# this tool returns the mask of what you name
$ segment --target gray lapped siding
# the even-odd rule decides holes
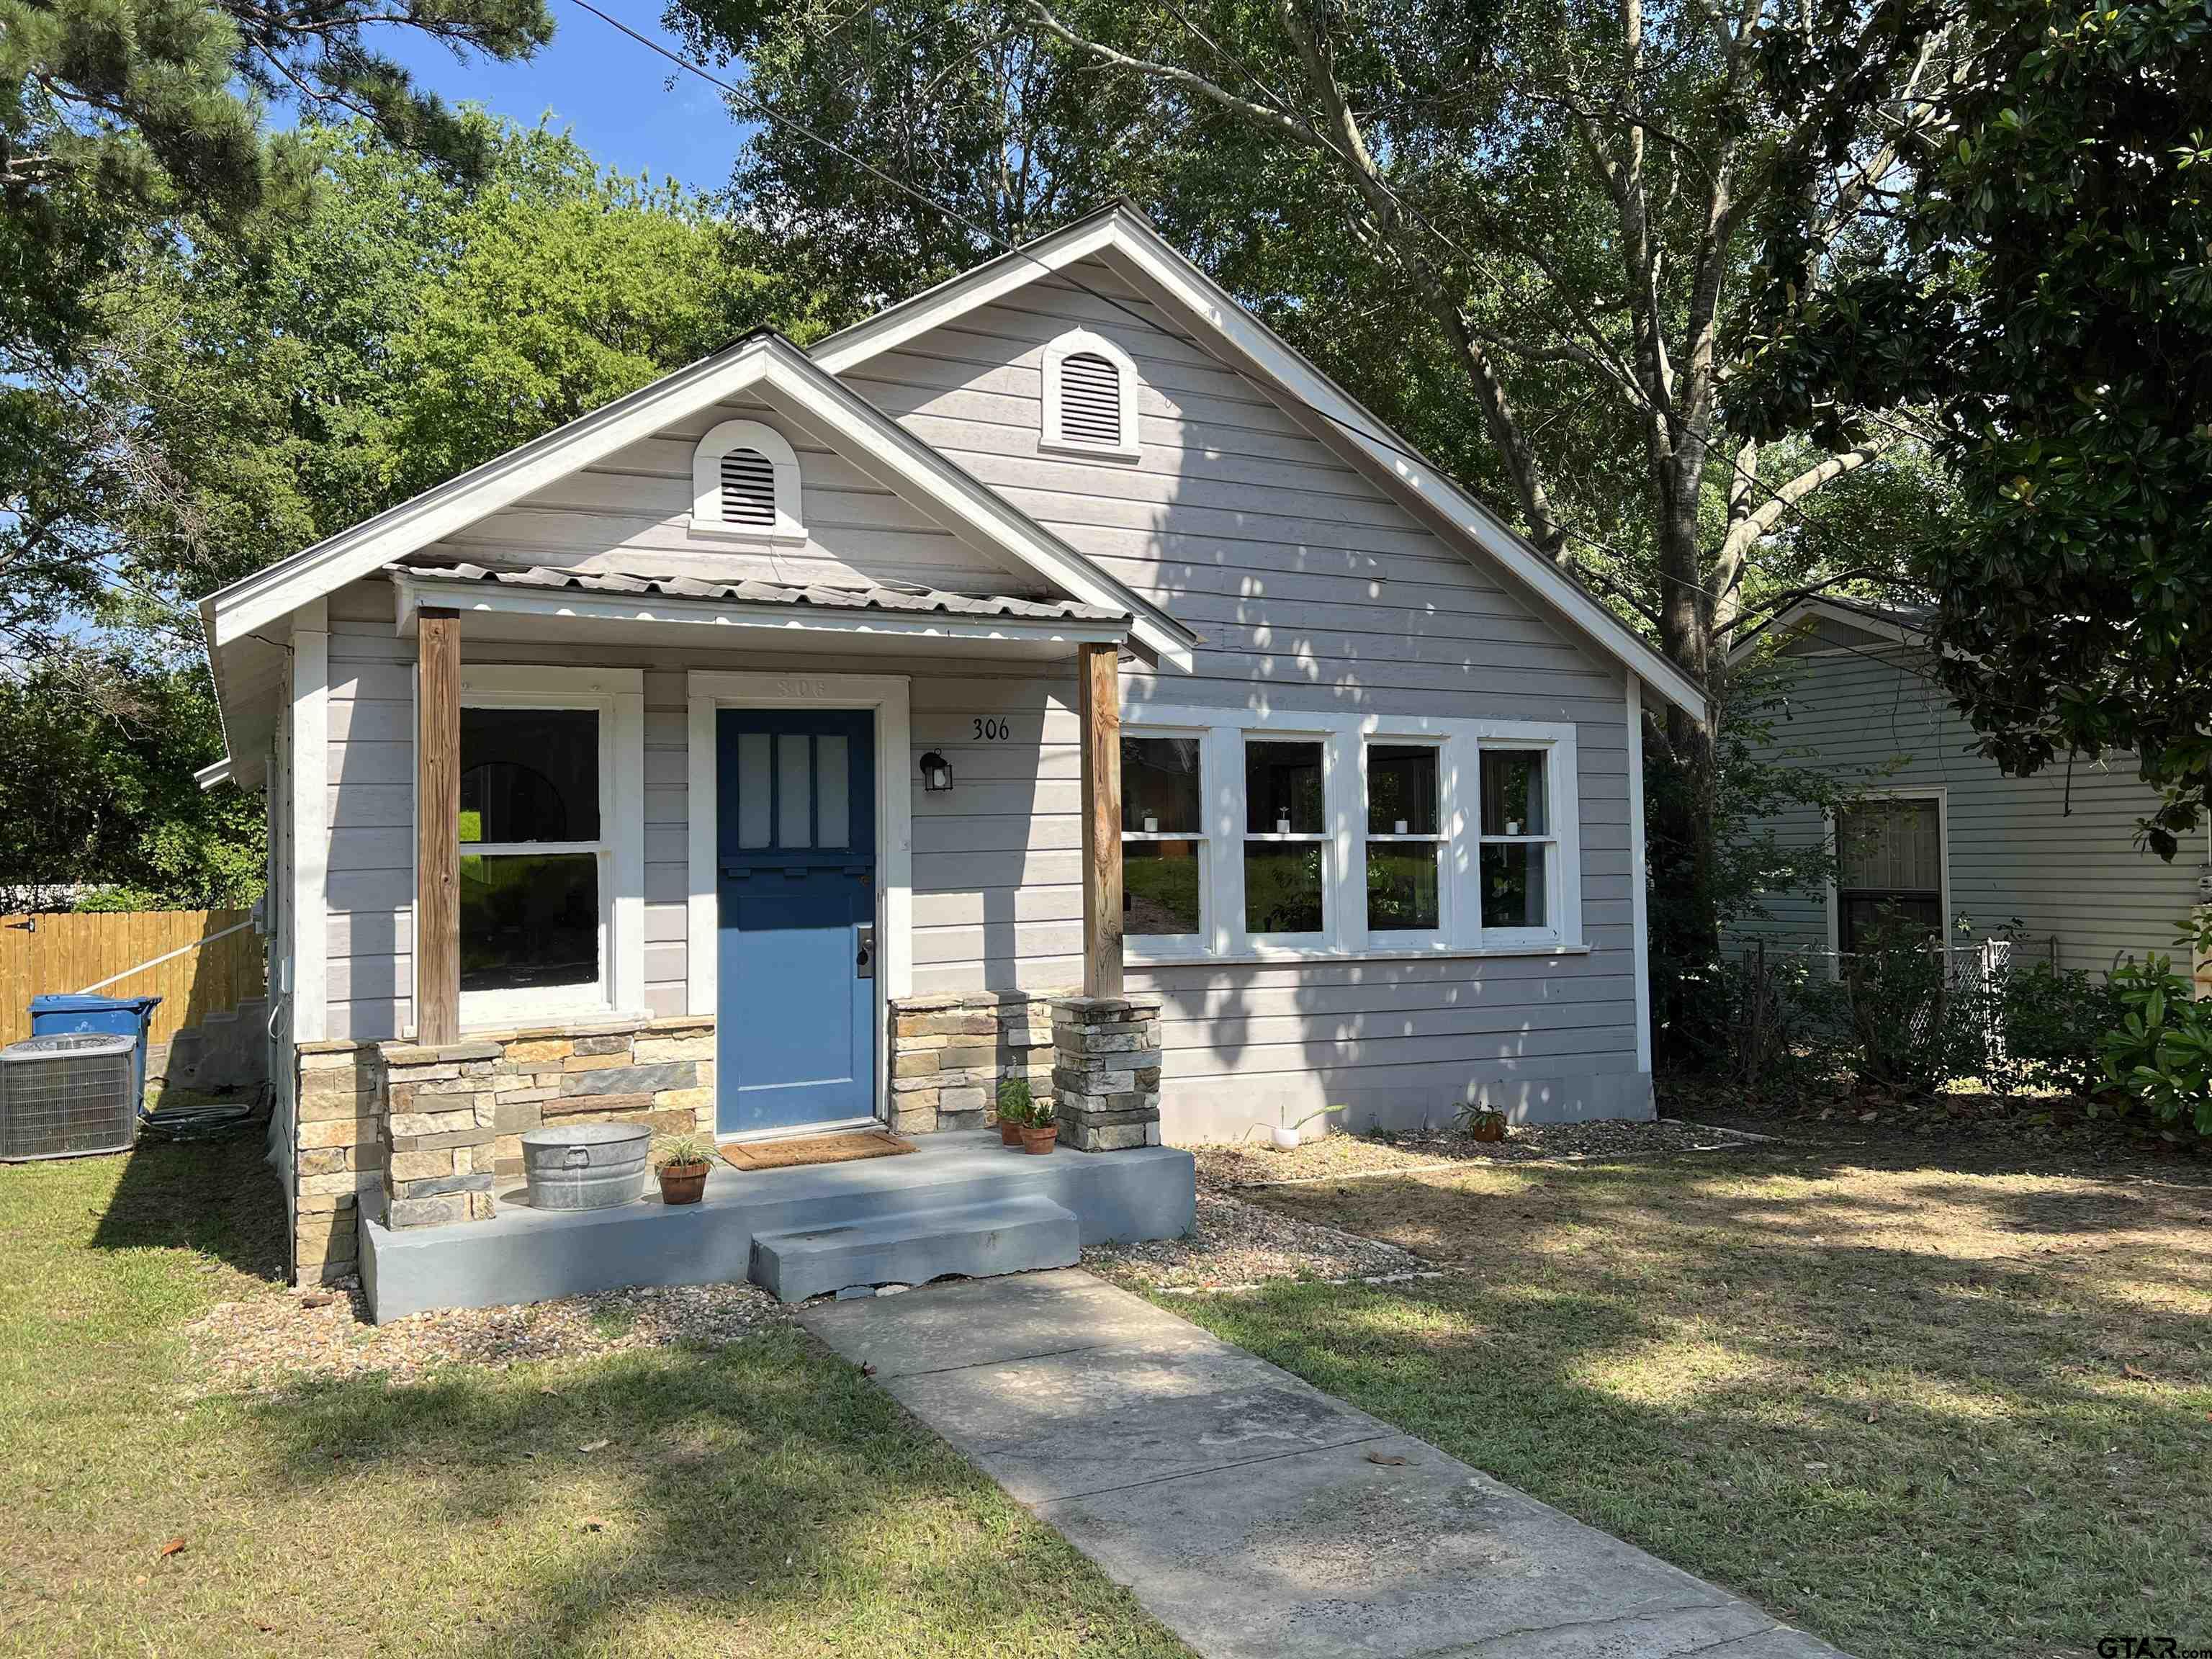
[[[2201,840],[2169,864],[2134,846],[2135,825],[2158,801],[2129,763],[2059,764],[2033,778],[2006,778],[1992,762],[1970,751],[1974,733],[1933,682],[1922,651],[1867,645],[1836,653],[1792,658],[1787,718],[1778,721],[1767,757],[1791,765],[1820,768],[1870,791],[1942,789],[1946,803],[1949,915],[1970,921],[1975,937],[2018,920],[2029,937],[2058,937],[2063,965],[2103,972],[2126,953],[2171,952],[2174,927],[2195,902]],[[1745,918],[1736,933],[1820,951],[1829,945],[1826,892],[1766,897],[1766,916]],[[1817,812],[1803,808],[1775,820],[1786,844],[1820,845],[1825,831]]]
[[[1582,813],[1583,955],[1133,968],[1129,984],[1165,995],[1167,1127],[1185,1139],[1335,1106],[1353,1122],[1441,1121],[1473,1092],[1547,1117],[1649,1113],[1650,1089],[1637,1059],[1625,680],[1617,668],[1554,627],[1537,606],[1444,544],[1254,385],[1192,346],[1146,331],[1115,307],[1051,281],[862,365],[846,378],[863,396],[1201,635],[1194,677],[1124,668],[1132,702],[1574,722]],[[916,992],[1071,984],[1080,975],[1079,771],[1072,677],[976,659],[868,658],[866,670],[911,674],[915,748],[945,750],[960,781],[951,796],[914,795],[914,981]],[[333,602],[331,989],[335,1031],[387,1036],[408,1023],[408,642],[392,636],[388,589],[361,583]],[[692,440],[728,408],[626,452],[546,509],[509,509],[439,550],[512,562],[675,568]],[[683,551],[778,580],[811,580],[834,568],[976,591],[1035,591],[927,522],[779,416],[768,416],[799,450],[812,544],[771,559]],[[655,1011],[679,1010],[685,996],[685,668],[751,666],[738,651],[653,651],[646,672],[647,983]],[[1137,362],[1142,459],[1118,462],[1040,452],[1041,353],[1048,340],[1077,325],[1107,334]],[[499,648],[499,659],[640,664],[637,651]],[[1092,263],[1081,281],[1148,310],[1118,279]],[[1008,741],[975,743],[977,715],[1008,720]],[[830,655],[775,665],[853,668]],[[925,566],[905,566],[920,537]]]

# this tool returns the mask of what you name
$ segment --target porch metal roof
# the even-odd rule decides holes
[[[395,575],[485,582],[502,586],[606,595],[648,595],[715,603],[1006,618],[1041,622],[1063,621],[1121,624],[1132,620],[1126,611],[1069,600],[1035,600],[1014,597],[962,594],[906,584],[794,585],[750,580],[721,583],[690,577],[585,573],[550,568],[497,568],[458,561],[412,560],[384,567]]]

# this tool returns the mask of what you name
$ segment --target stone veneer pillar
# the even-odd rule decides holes
[[[1008,1077],[1027,1079],[1036,1099],[1051,1097],[1054,993],[1006,991],[905,997],[892,1003],[889,1066],[892,1129],[903,1133],[978,1128],[994,1120],[999,1082]]]
[[[1061,1142],[1083,1152],[1101,1152],[1160,1145],[1161,998],[1141,994],[1115,997],[1064,997],[1054,1001],[1053,1011],[1054,1050],[1054,1089]]]

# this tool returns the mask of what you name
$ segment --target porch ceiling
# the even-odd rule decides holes
[[[1077,643],[1127,643],[1133,623],[1126,612],[1081,602],[957,593],[905,585],[800,586],[750,580],[723,583],[687,576],[591,573],[547,568],[497,568],[459,562],[416,560],[386,567],[398,591],[398,631],[410,634],[422,606],[456,609],[465,616],[467,638],[604,642],[666,642],[673,629],[696,641],[718,629],[750,648],[821,649],[823,634],[837,635],[839,649],[915,650],[1003,647],[1016,656],[1058,656]]]

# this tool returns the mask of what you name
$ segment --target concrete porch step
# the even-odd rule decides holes
[[[1041,1196],[1021,1196],[972,1204],[924,1208],[845,1224],[755,1235],[749,1277],[787,1304],[851,1286],[892,1284],[919,1285],[951,1273],[975,1278],[1073,1265],[1079,1255],[1080,1226],[1074,1212]]]

